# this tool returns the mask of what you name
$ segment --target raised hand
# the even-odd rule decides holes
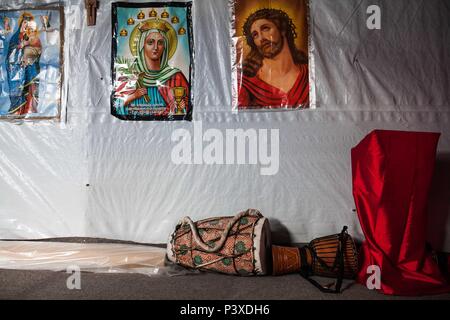
[[[140,98],[146,95],[147,93],[147,89],[145,88],[138,88],[130,95],[128,97],[125,101],[124,104],[126,106],[128,105],[135,100]]]
[[[134,98],[133,100],[139,99],[140,98],[147,94],[147,88],[138,88],[133,94]]]

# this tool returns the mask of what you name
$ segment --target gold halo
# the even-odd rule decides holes
[[[139,42],[140,37],[142,33],[141,28],[142,30],[155,29],[160,30],[165,32],[167,36],[169,48],[168,49],[168,60],[170,60],[175,53],[177,48],[178,41],[177,34],[171,24],[166,21],[157,18],[155,19],[149,19],[139,23],[132,31],[129,40],[129,44],[130,50],[133,56],[137,57],[137,49]]]

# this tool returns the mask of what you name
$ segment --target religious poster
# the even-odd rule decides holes
[[[191,2],[119,3],[112,4],[113,28],[112,59],[113,59],[112,72],[113,91],[111,97],[111,114],[122,120],[192,120],[192,96],[193,40],[191,18]]]
[[[301,109],[310,107],[309,96],[308,21],[308,4],[306,0],[230,0],[232,16],[231,26],[232,46],[231,54],[233,87],[232,91],[233,111],[250,110],[262,110]]]
[[[0,10],[0,119],[60,119],[61,105],[62,62],[63,30],[63,17],[62,7],[57,6],[53,7],[46,7],[16,10]]]

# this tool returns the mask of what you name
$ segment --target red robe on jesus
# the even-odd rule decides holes
[[[263,81],[256,76],[252,77],[248,77],[242,74],[242,80],[240,85],[238,101],[238,109],[265,108],[288,108],[307,107],[309,103],[309,88],[308,65],[304,64],[299,65],[300,71],[296,81],[291,89],[287,93]]]

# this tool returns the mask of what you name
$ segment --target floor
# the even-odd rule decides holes
[[[67,288],[67,280],[71,275],[64,272],[38,271],[0,270],[0,299],[126,299],[211,300],[244,300],[248,299],[259,300],[322,300],[326,299],[337,300],[372,300],[419,299],[450,300],[450,294],[417,298],[393,297],[383,295],[356,284],[352,285],[339,295],[322,293],[299,275],[290,275],[278,277],[261,277],[255,278],[239,277],[208,273],[202,273],[178,276],[151,276],[140,274],[102,274],[82,272],[80,279],[81,290]],[[320,279],[324,283],[330,280]]]
[[[299,275],[293,274],[284,276],[242,277],[200,272],[190,272],[180,267],[171,266],[161,270],[163,275],[151,275],[131,273],[99,273],[81,272],[79,284],[81,289],[69,289],[67,283],[73,283],[73,278],[71,274],[65,272],[0,269],[0,300],[9,299],[56,299],[147,300],[394,300],[405,299],[450,300],[450,294],[421,297],[404,297],[386,296],[370,290],[363,286],[346,280],[343,285],[344,290],[342,294],[324,294]],[[95,243],[134,243],[130,242],[91,238],[59,238],[41,240],[44,241]],[[322,284],[331,283],[330,279],[315,278]],[[166,245],[155,245],[162,247]]]

